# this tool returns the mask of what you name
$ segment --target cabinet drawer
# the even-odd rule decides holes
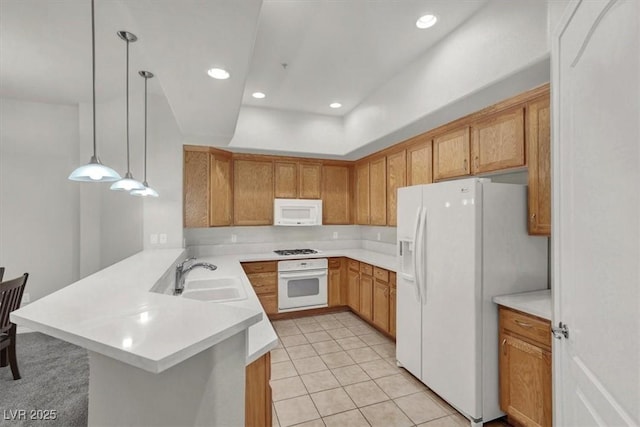
[[[360,263],[357,261],[349,259],[348,264],[349,269],[356,270],[354,271],[359,271],[360,267]]]
[[[389,271],[378,267],[374,267],[373,272],[374,277],[379,280],[383,282],[388,282],[389,280]]]
[[[363,263],[360,263],[360,272],[366,275],[372,276],[373,274],[373,268],[371,265]]]
[[[506,330],[510,331],[541,345],[551,348],[551,341],[550,322],[545,320],[541,319],[516,311],[504,307],[500,307],[500,315],[501,327]]]
[[[329,258],[328,265],[330,269],[339,269],[341,266],[341,258]]]
[[[258,262],[242,263],[242,267],[247,274],[253,273],[272,272],[277,272],[277,265],[276,261],[267,261],[265,262]]]
[[[257,273],[249,274],[248,277],[253,287],[256,294],[275,293],[277,289],[277,272],[270,272],[268,273]]]

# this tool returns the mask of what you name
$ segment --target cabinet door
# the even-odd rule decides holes
[[[271,372],[271,363],[270,352],[267,353],[247,366],[245,372],[245,426],[255,426],[272,427],[272,396],[270,384]]]
[[[370,211],[369,213],[371,225],[386,225],[387,221],[386,192],[387,181],[386,176],[386,157],[381,158],[370,162],[370,170],[369,174],[370,180],[369,184],[370,196]]]
[[[349,167],[343,166],[325,165],[322,169],[322,189],[323,211],[323,225],[342,224],[350,224],[350,172]]]
[[[409,186],[414,185],[433,183],[433,167],[432,154],[432,140],[427,140],[418,143],[407,148],[407,185]]]
[[[391,336],[396,337],[396,307],[397,291],[395,287],[390,288],[389,307],[389,332]]]
[[[298,194],[297,188],[298,178],[297,180],[298,166],[296,162],[276,161],[274,164],[275,194],[275,198],[297,198]]]
[[[356,165],[355,199],[356,203],[356,223],[362,225],[366,225],[370,223],[370,214],[369,210],[370,206],[369,178],[370,172],[368,161],[360,164]]]
[[[550,107],[549,96],[543,99],[530,103],[527,108],[528,112],[527,131],[528,157],[528,209],[529,219],[528,226],[529,234],[551,236],[551,195],[550,152]]]
[[[348,305],[354,312],[359,312],[360,306],[360,273],[353,270],[349,270],[348,273]]]
[[[373,289],[373,280],[372,276],[361,274],[360,277],[360,303],[359,314],[364,318],[368,320],[372,320]]]
[[[389,332],[389,284],[376,279],[374,284],[373,293],[373,323],[385,331]]]
[[[406,150],[401,151],[387,156],[387,224],[391,226],[397,226],[397,189],[406,186]]]
[[[233,204],[232,181],[232,168],[231,157],[217,154],[210,154],[211,165],[209,210],[210,210],[210,226],[228,226],[232,224],[232,208]]]
[[[472,133],[472,152],[473,156],[472,173],[477,174],[526,165],[525,164],[524,141],[524,108],[519,108],[503,113],[473,125]]]
[[[273,166],[272,161],[235,159],[234,164],[234,225],[273,225],[273,207],[274,191]]]
[[[470,154],[470,140],[469,136],[470,130],[469,126],[465,128],[447,133],[438,137],[433,140],[433,174],[434,181],[449,178],[468,175],[470,174],[469,154]]]
[[[183,181],[184,207],[184,227],[209,227],[209,155],[208,151],[190,151],[184,150],[184,177]]]
[[[551,388],[551,353],[507,333],[501,332],[500,337],[500,405],[502,410],[508,414],[510,418],[522,425],[548,427],[552,425],[551,402],[552,395]]]
[[[299,163],[299,193],[298,197],[304,199],[321,199],[321,172],[322,168],[320,164]]]
[[[341,270],[342,272],[342,263],[340,258],[330,258],[329,261],[328,293],[328,307],[344,305],[341,297],[342,293],[341,279],[342,277]]]

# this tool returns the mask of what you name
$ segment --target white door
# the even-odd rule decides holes
[[[398,244],[397,248],[398,254],[396,328],[396,358],[399,364],[417,377],[421,378],[421,349],[420,342],[422,317],[419,288],[420,273],[418,267],[420,261],[416,245],[418,239],[420,213],[422,209],[422,190],[424,186],[412,186],[398,189],[397,234]]]
[[[635,0],[587,0],[571,2],[553,38],[552,58],[553,126],[553,272],[554,323],[562,322],[568,325],[569,337],[554,341],[553,352],[554,374],[554,424],[558,426],[636,426],[640,424],[640,80],[639,2]]]

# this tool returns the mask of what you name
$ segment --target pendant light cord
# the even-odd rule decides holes
[[[127,149],[127,175],[130,175],[130,159],[129,136],[129,42],[128,38],[126,41],[126,129],[127,135],[126,133]]]
[[[146,185],[147,179],[147,84],[149,78],[145,77],[145,94],[144,117],[144,182]]]
[[[91,0],[92,30],[92,105],[93,111],[92,115],[93,119],[93,155],[97,160],[96,126],[96,88],[95,55],[95,19],[94,4],[94,0]]]

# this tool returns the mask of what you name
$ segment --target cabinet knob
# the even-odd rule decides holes
[[[506,349],[505,345],[507,340],[505,339],[507,338],[504,338],[501,345],[503,354],[504,355],[506,356]]]
[[[463,164],[463,168],[466,172],[467,168],[467,160],[465,157]]]
[[[479,168],[479,158],[476,154],[474,161],[475,162],[475,166],[476,172]]]
[[[533,212],[530,216],[530,222],[533,223],[534,223],[536,218],[536,214],[534,213]]]

